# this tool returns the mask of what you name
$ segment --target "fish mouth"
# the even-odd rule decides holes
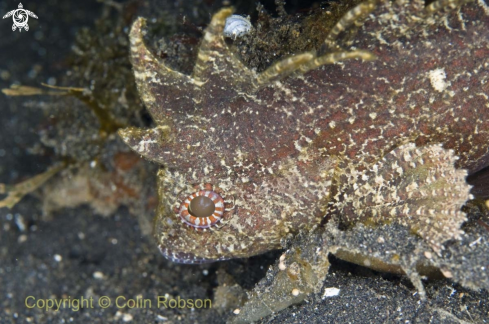
[[[157,245],[162,255],[167,259],[173,262],[183,264],[201,264],[212,263],[214,262],[228,260],[228,257],[223,257],[215,259],[212,259],[200,257],[188,252],[176,252],[167,247],[161,245]]]

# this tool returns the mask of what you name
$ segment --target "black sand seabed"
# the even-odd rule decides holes
[[[247,291],[263,276],[278,254],[273,253],[244,260],[236,260],[200,266],[173,264],[160,256],[151,238],[142,234],[137,218],[122,207],[111,217],[98,216],[88,207],[62,210],[46,221],[41,214],[41,201],[33,196],[28,196],[11,210],[0,209],[0,323],[223,323],[233,315],[233,309],[219,309],[215,306],[209,309],[157,307],[157,299],[212,299],[219,280],[226,272]],[[311,296],[302,303],[262,320],[263,323],[481,323],[489,321],[488,292],[474,292],[463,288],[449,280],[425,280],[428,300],[423,303],[409,280],[403,277],[379,273],[332,258],[332,267],[325,286],[339,288],[341,293],[335,297],[324,297],[322,293]],[[13,83],[36,86],[64,72],[63,59],[69,52],[74,35],[80,26],[90,26],[103,6],[95,1],[47,1],[24,2],[24,7],[36,13],[40,20],[29,19],[31,31],[19,33],[11,31],[11,20],[1,20],[0,25],[0,88],[7,88]],[[33,148],[39,145],[36,129],[44,117],[42,111],[24,107],[24,103],[35,98],[9,98],[0,94],[0,183],[16,183],[45,170],[53,163],[51,154],[31,154]],[[83,299],[91,301],[78,311],[73,303],[57,311],[29,307],[36,300]],[[129,299],[150,299],[151,303],[133,307],[116,307],[116,299],[121,306]],[[17,7],[18,1],[1,1],[0,8],[1,15]],[[112,303],[107,309],[102,307],[103,296],[107,296]]]

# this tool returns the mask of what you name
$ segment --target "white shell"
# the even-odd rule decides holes
[[[229,37],[235,39],[243,36],[249,33],[252,27],[251,22],[247,18],[237,15],[230,15],[226,20],[224,28],[223,33],[225,37]]]

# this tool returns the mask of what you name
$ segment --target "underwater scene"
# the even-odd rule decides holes
[[[0,232],[0,323],[488,323],[489,319],[489,6],[488,0],[355,0],[301,1],[267,0],[255,2],[237,0],[175,1],[159,0],[19,1],[0,1]]]

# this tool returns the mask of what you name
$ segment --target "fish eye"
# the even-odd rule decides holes
[[[191,194],[184,199],[180,206],[178,215],[184,223],[196,229],[205,229],[215,225],[222,219],[224,212],[224,200],[219,194],[211,190],[201,190]]]

